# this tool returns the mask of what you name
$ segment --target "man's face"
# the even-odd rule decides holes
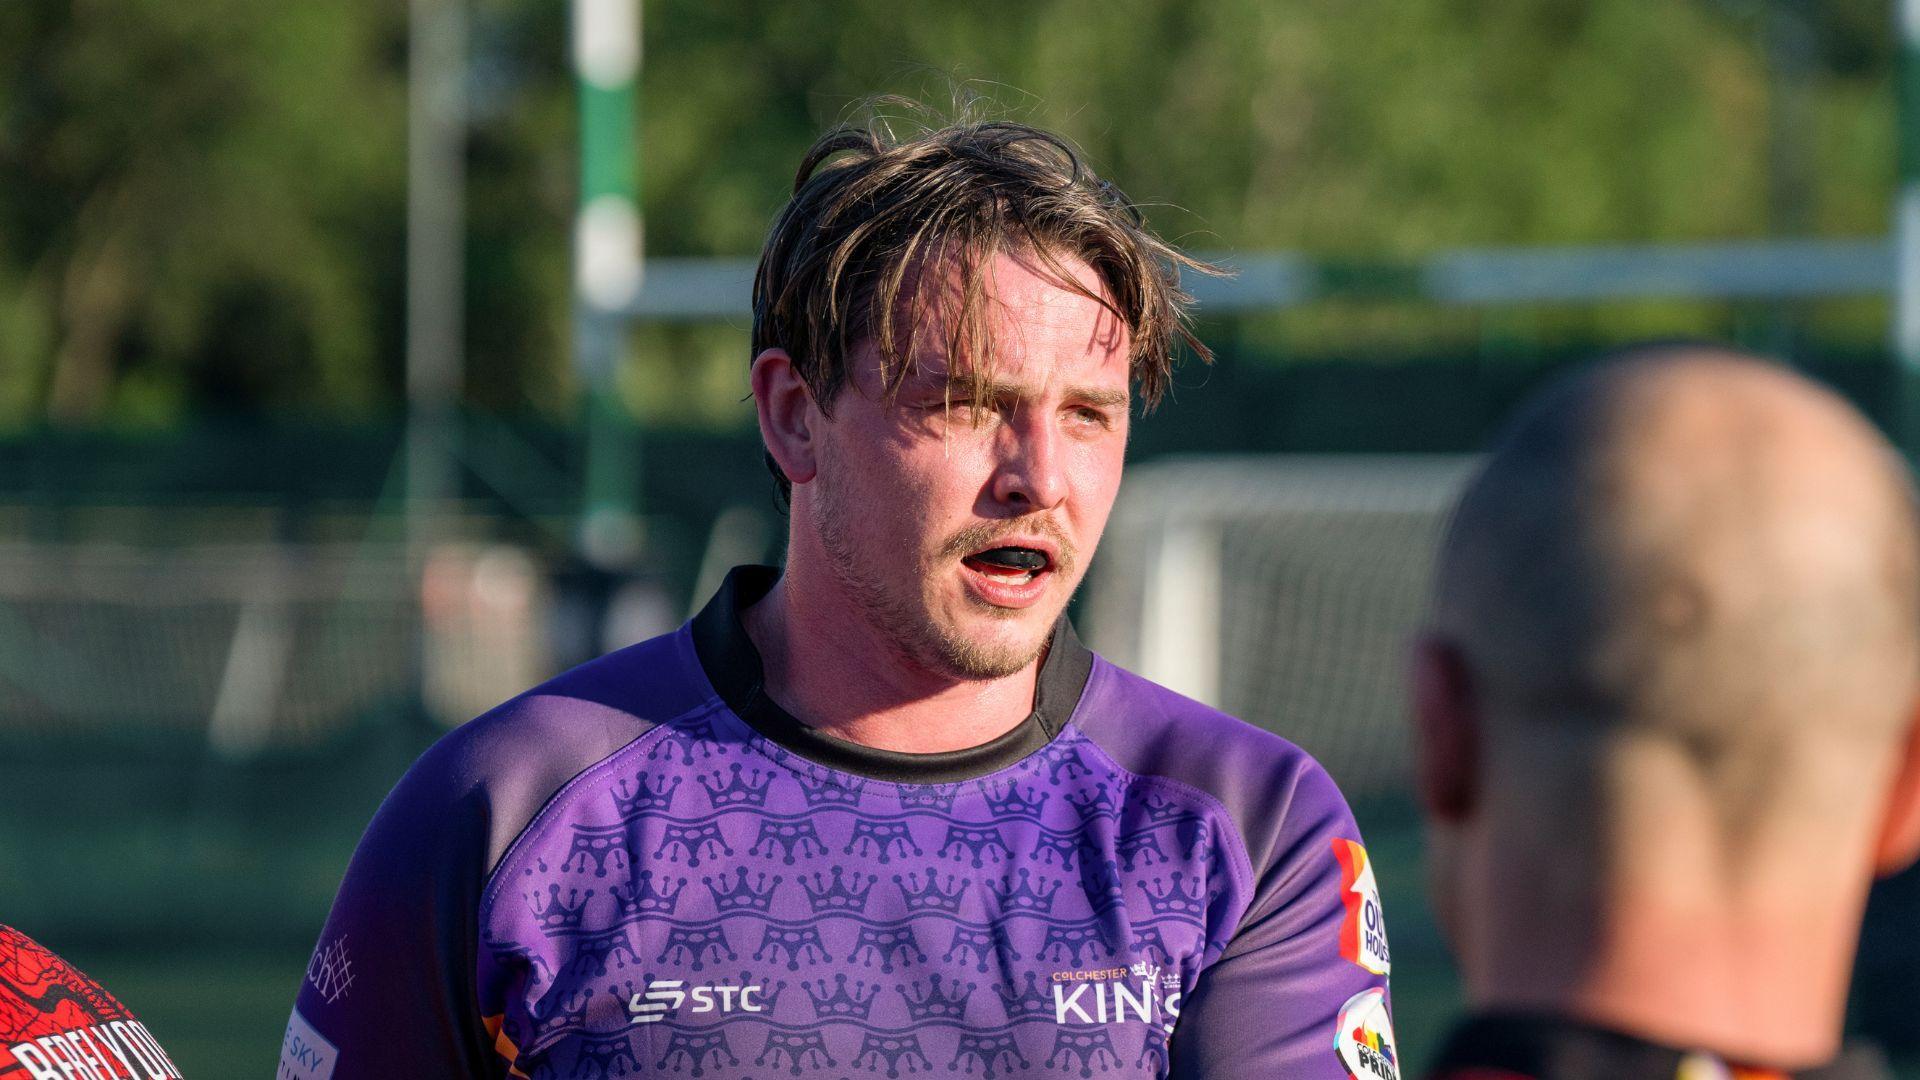
[[[992,356],[986,392],[977,394],[972,382],[977,356],[947,356],[952,312],[933,302],[915,345],[913,370],[891,401],[883,393],[877,348],[868,343],[850,356],[847,385],[831,403],[831,419],[821,423],[815,479],[796,493],[796,510],[812,523],[837,578],[869,618],[914,663],[962,678],[996,678],[1017,672],[1038,657],[1098,543],[1120,482],[1128,430],[1129,336],[1126,327],[1100,304],[1054,283],[1032,255],[1001,255],[983,268]],[[1096,293],[1099,279],[1082,261],[1063,258],[1063,266]]]

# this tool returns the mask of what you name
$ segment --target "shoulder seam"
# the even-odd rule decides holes
[[[521,826],[494,865],[488,868],[483,884],[477,914],[484,921],[496,898],[500,871],[512,862],[536,825],[571,799],[586,778],[639,744],[659,737],[676,726],[705,712],[711,711],[720,703],[717,697],[710,697],[686,712],[655,724],[651,729],[621,744],[577,771],[555,790],[548,798]]]
[[[1243,903],[1235,914],[1233,928],[1222,940],[1222,956],[1226,950],[1226,944],[1237,932],[1254,900],[1254,876],[1245,838],[1222,800],[1201,788],[1173,777],[1154,773],[1139,773],[1124,767],[1090,734],[1083,730],[1079,734],[1106,763],[1122,776],[1148,784],[1156,784],[1187,793],[1201,801],[1223,824],[1225,833],[1231,840],[1228,869],[1244,899]]]

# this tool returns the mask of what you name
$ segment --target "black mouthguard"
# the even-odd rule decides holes
[[[980,552],[969,557],[977,561],[1020,570],[1036,571],[1046,568],[1047,558],[1043,553],[1030,549],[1015,547],[1001,547]]]

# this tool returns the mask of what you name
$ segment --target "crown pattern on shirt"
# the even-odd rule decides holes
[[[770,984],[763,984],[762,989],[757,999],[760,1011],[770,1015],[774,1012],[788,984],[785,980],[778,980]],[[742,971],[739,979],[741,986],[754,982],[752,972]]]
[[[930,810],[945,813],[950,812],[958,793],[952,786],[912,786],[902,788],[898,797],[902,807],[908,809]]]
[[[1164,964],[1172,964],[1173,954],[1160,927],[1135,927],[1133,931],[1132,942],[1134,952],[1157,958]]]
[[[1210,862],[1216,854],[1209,845],[1210,827],[1206,820],[1198,817],[1187,817],[1179,822],[1175,828],[1176,843],[1184,858],[1192,860],[1199,856],[1203,848],[1206,848],[1205,857]]]
[[[1010,985],[996,984],[992,988],[1002,1002],[1009,1020],[1017,1020],[1036,1017],[1051,1017],[1053,1012],[1052,999],[1046,990],[1038,985],[1036,972],[1027,971],[1022,986],[1017,990]]]
[[[921,871],[911,871],[904,875],[894,875],[891,880],[901,888],[909,910],[932,910],[951,914],[959,911],[962,898],[971,881],[956,874],[949,874],[943,886],[936,871],[927,870],[921,883]]]
[[[1178,819],[1188,814],[1187,808],[1175,800],[1149,791],[1138,803],[1150,825],[1160,825]]]
[[[1155,916],[1166,915],[1184,916],[1198,920],[1204,913],[1207,902],[1207,882],[1197,875],[1189,880],[1182,871],[1175,871],[1170,879],[1160,879],[1153,883],[1141,882],[1140,889],[1145,894],[1150,909]]]
[[[672,797],[684,778],[679,774],[659,777],[659,785],[651,784],[646,774],[639,774],[630,781],[623,781],[611,789],[617,811],[623,819],[647,813],[666,810],[670,805]]]
[[[1090,788],[1078,793],[1067,793],[1064,799],[1085,819],[1100,817],[1117,818],[1120,814],[1120,807],[1111,789],[1103,786]]]
[[[916,1023],[934,1020],[963,1021],[972,992],[978,987],[976,983],[961,983],[956,981],[946,984],[948,989],[942,990],[943,978],[941,974],[933,973],[927,986],[904,988],[902,992],[910,1019]]]
[[[1013,855],[997,827],[979,827],[949,824],[939,854],[955,861],[967,862],[973,869],[981,869],[990,861],[1003,860]]]
[[[848,977],[844,972],[834,975],[834,985],[830,994],[825,978],[816,982],[804,980],[799,984],[812,1003],[819,1018],[830,1018],[868,1020],[880,988],[878,984],[870,985],[862,981],[854,981],[852,991],[848,989]]]
[[[878,962],[883,973],[893,973],[896,964],[926,963],[928,957],[916,941],[912,926],[905,923],[887,926],[864,925],[859,928],[854,946],[847,959],[869,967]]]
[[[716,963],[722,959],[737,960],[738,956],[726,939],[723,929],[717,926],[673,926],[668,929],[663,949],[656,958],[656,962],[678,965],[685,964],[699,972],[708,963]]]
[[[582,1076],[625,1076],[639,1074],[642,1065],[635,1055],[634,1042],[624,1030],[604,1033],[581,1033],[577,1064],[573,1072]]]
[[[718,809],[736,807],[764,808],[775,774],[770,771],[764,772],[757,768],[746,770],[741,763],[735,762],[725,771],[717,771],[699,776],[698,783],[709,792],[713,808]]]
[[[949,1071],[959,1067],[969,1076],[978,1064],[987,1080],[992,1080],[997,1075],[1020,1075],[1016,1070],[1030,1070],[1031,1064],[1020,1052],[1018,1044],[1010,1031],[986,1032],[963,1031],[960,1035],[954,1059],[949,1065]]]
[[[802,963],[815,964],[826,961],[829,957],[817,926],[783,927],[769,924],[759,947],[752,956],[753,960],[780,963],[784,953],[784,964],[789,971],[798,971]]]
[[[763,872],[750,881],[747,867],[735,867],[733,884],[728,887],[726,874],[701,879],[711,896],[718,911],[723,914],[740,913],[753,913],[764,914],[770,911],[775,891],[784,879],[778,875],[770,876]]]
[[[1045,913],[1051,909],[1053,896],[1063,887],[1063,882],[1043,879],[1036,889],[1029,868],[1021,867],[1017,872],[1019,880],[1016,885],[1011,879],[1003,879],[998,882],[988,881],[984,887],[998,900],[998,910]]]
[[[889,1078],[898,1077],[903,1070],[908,1073],[932,1070],[932,1063],[925,1055],[918,1036],[909,1034],[880,1033],[869,1031],[864,1033],[860,1048],[852,1063],[858,1068],[868,1070],[869,1075],[876,1074],[883,1069]]]
[[[875,820],[867,818],[859,818],[854,821],[850,840],[843,850],[843,854],[853,854],[885,864],[897,857],[924,854],[913,838],[907,822],[896,820]]]
[[[808,897],[813,910],[816,914],[826,911],[855,912],[864,911],[870,893],[877,880],[876,875],[845,871],[843,867],[837,865],[830,868],[830,878],[816,871],[810,876],[802,876],[799,880]]]
[[[1111,1029],[1102,1027],[1084,1030],[1062,1027],[1057,1030],[1054,1049],[1044,1064],[1049,1068],[1063,1066],[1089,1078],[1096,1067],[1103,1073],[1121,1065],[1121,1059],[1114,1047]]]
[[[1142,1048],[1134,1063],[1136,1069],[1145,1070],[1146,1075],[1157,1076],[1165,1075],[1168,1067],[1168,1040],[1166,1034],[1159,1028],[1149,1028],[1147,1037],[1143,1042]]]
[[[667,1045],[655,1068],[670,1068],[677,1074],[690,1066],[695,1076],[702,1075],[709,1068],[717,1068],[722,1065],[739,1066],[739,1060],[732,1052],[725,1030],[698,1031],[676,1028],[669,1031]]]
[[[986,788],[984,796],[989,808],[995,817],[1017,816],[1039,819],[1048,801],[1047,792],[1022,788],[1018,783],[1009,781],[1002,790],[990,785]]]
[[[548,885],[548,901],[543,905],[538,891],[527,893],[528,903],[542,932],[549,935],[577,930],[582,926],[587,902],[595,893],[591,888],[584,890],[568,889],[565,903],[560,899],[561,887],[557,883]]]
[[[703,859],[710,860],[724,855],[731,856],[733,851],[718,823],[712,820],[705,820],[687,824],[668,824],[662,829],[660,843],[652,853],[655,858],[663,857],[676,864],[684,861],[689,868],[698,867]]]
[[[595,877],[607,877],[610,872],[624,869],[629,865],[628,837],[624,825],[601,826],[574,824],[570,826],[570,841],[568,854],[561,864],[562,869],[569,872],[582,872],[591,867]]]
[[[1090,775],[1093,770],[1075,753],[1063,750],[1055,754],[1048,767],[1049,782],[1056,785],[1068,780]]]
[[[686,878],[674,878],[664,875],[660,876],[656,885],[653,870],[642,870],[634,881],[613,887],[610,892],[616,902],[616,914],[623,918],[644,915],[672,914],[677,904],[677,898],[687,882]]]
[[[1081,836],[1076,832],[1041,828],[1035,838],[1031,855],[1043,865],[1051,867],[1057,862],[1061,869],[1071,871],[1075,867]]]
[[[1159,841],[1159,832],[1149,830],[1122,834],[1116,848],[1127,870],[1134,870],[1137,862],[1149,867],[1167,860],[1167,856]]]
[[[857,806],[861,798],[860,784],[844,783],[829,779],[812,779],[803,777],[797,780],[808,808],[843,806],[848,807]]]
[[[534,1023],[533,1042],[557,1032],[584,1026],[586,1013],[595,991],[591,985],[580,990],[564,993],[556,991],[543,996],[529,1006],[529,1015]]]
[[[778,857],[783,864],[791,866],[799,859],[824,854],[827,849],[820,840],[813,821],[809,819],[793,821],[768,819],[760,821],[758,831],[747,853],[754,856]]]
[[[692,766],[697,748],[702,759],[710,759],[719,753],[715,729],[710,715],[676,725],[650,747],[646,755],[649,760],[673,759],[678,757],[681,766]]]
[[[950,945],[942,957],[944,961],[965,965],[971,956],[975,971],[984,974],[989,970],[989,959],[1001,964],[1022,959],[1021,954],[997,928],[990,925],[975,925],[959,924],[954,927]]]
[[[1096,857],[1094,851],[1082,849],[1083,862],[1079,874],[1081,887],[1094,910],[1101,911],[1124,901],[1124,879],[1115,861]]]
[[[763,1051],[753,1060],[756,1065],[771,1067],[778,1070],[784,1067],[794,1076],[835,1066],[837,1062],[829,1053],[823,1032],[815,1030],[792,1032],[774,1030],[769,1033]]]
[[[1039,953],[1041,959],[1071,964],[1077,966],[1094,957],[1112,953],[1114,943],[1107,940],[1104,923],[1096,921],[1067,925],[1049,925],[1046,930]]]

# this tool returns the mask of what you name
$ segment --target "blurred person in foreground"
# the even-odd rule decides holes
[[[1902,461],[1865,420],[1837,397],[1781,367],[1714,347],[1646,347],[1562,382],[1525,407],[1457,504],[1438,562],[1431,625],[1416,649],[1414,680],[1421,795],[1431,823],[1431,891],[1463,972],[1470,1013],[1445,1045],[1436,1074],[1442,1080],[1882,1076],[1877,1054],[1841,1048],[1844,1002],[1869,882],[1911,862],[1920,848],[1920,770],[1913,731],[1920,702],[1920,556],[1914,495]]]
[[[352,861],[291,1020],[282,1080],[415,1076],[902,1075],[1345,1078],[1351,1074],[1335,1034],[1358,1029],[1391,1048],[1377,890],[1346,803],[1323,771],[1294,746],[1106,663],[1078,642],[1063,612],[1095,551],[1119,486],[1133,405],[1159,399],[1186,324],[1177,268],[1207,269],[1167,245],[1057,137],[1017,124],[968,122],[898,138],[884,126],[833,131],[809,151],[763,252],[754,288],[752,390],[768,460],[790,513],[785,567],[740,567],[686,628],[574,669],[451,734],[417,763],[382,807]]]
[[[12,1080],[177,1080],[182,1074],[142,1022],[110,992],[37,941],[11,927],[0,925],[0,1078]]]

